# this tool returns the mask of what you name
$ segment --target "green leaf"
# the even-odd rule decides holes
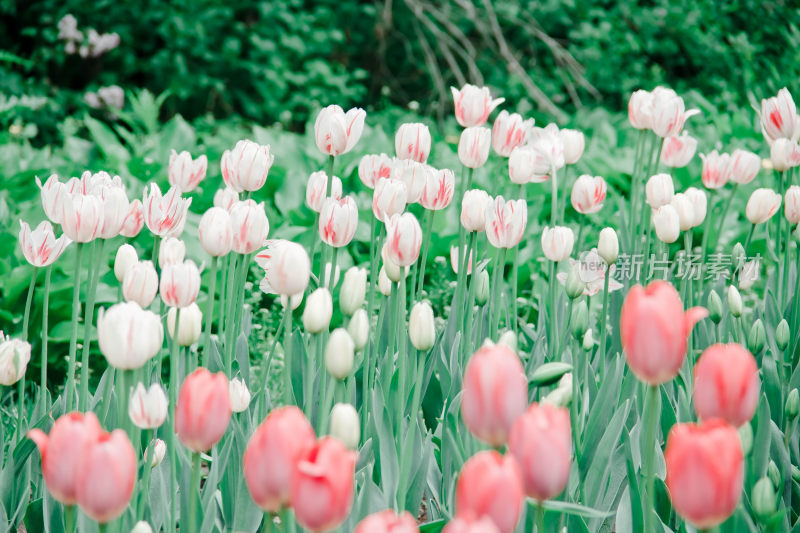
[[[550,385],[556,382],[565,374],[572,371],[573,367],[571,364],[562,362],[549,362],[539,366],[530,377],[529,380],[530,385],[538,387]]]
[[[544,502],[543,506],[546,510],[553,511],[569,515],[573,515],[588,518],[606,518],[613,515],[613,512],[603,511],[595,509],[574,503],[552,500],[548,500]]]

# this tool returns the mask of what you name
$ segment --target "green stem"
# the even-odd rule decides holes
[[[559,219],[558,216],[558,186],[556,176],[557,172],[555,166],[552,166],[551,171],[551,227],[555,227]]]
[[[205,340],[203,354],[201,363],[203,367],[208,367],[210,359],[211,336],[211,332],[213,321],[213,317],[216,292],[216,287],[218,264],[219,258],[215,256],[212,260],[210,272],[210,284],[208,292],[208,299],[205,320]]]
[[[745,244],[744,248],[745,252],[745,261],[748,256],[749,248],[756,226],[755,224],[752,224],[748,233]]]
[[[74,277],[71,325],[71,333],[69,349],[68,374],[66,387],[65,408],[65,412],[70,412],[73,407],[73,401],[75,382],[76,359],[77,353],[78,320],[80,312],[80,299],[81,257],[84,243],[77,243],[76,247]]]
[[[262,523],[261,533],[271,533],[274,529],[273,515],[269,512],[265,512]]]
[[[556,277],[558,266],[557,261],[550,261],[550,268],[549,290],[550,302],[550,319],[549,323],[550,329],[550,333],[548,339],[548,348],[551,352],[551,358],[555,358],[555,360],[561,360],[557,353],[557,342],[556,338],[557,334],[557,329],[556,325],[557,319],[556,317],[557,313]]]
[[[149,493],[151,473],[152,470],[151,463],[155,451],[152,445],[155,443],[155,430],[147,430],[148,443],[145,452],[145,458],[143,466],[142,483],[142,489],[139,495],[136,516],[138,520],[144,520],[146,510],[149,504]]]
[[[492,341],[496,341],[499,327],[500,315],[501,287],[503,277],[502,273],[504,269],[506,248],[498,248],[496,251],[496,259],[492,292],[492,310],[491,337]]]
[[[49,307],[50,285],[51,278],[52,265],[47,267],[45,275],[44,290],[42,313],[41,346],[41,368],[40,391],[43,395],[47,389],[47,374],[48,350]]]
[[[545,511],[542,503],[538,501],[537,505],[536,520],[537,527],[536,532],[539,533],[544,533],[544,519]]]
[[[337,380],[325,372],[325,378],[327,382],[325,388],[324,401],[321,407],[320,414],[320,422],[317,431],[318,434],[323,435],[328,433],[328,420],[333,404],[335,389],[337,385]]]
[[[198,509],[197,503],[200,497],[200,452],[192,452],[192,477],[190,489],[189,514],[189,533],[197,533],[198,529],[197,519]]]
[[[426,210],[425,215],[425,230],[423,236],[422,252],[421,259],[419,263],[419,279],[416,294],[415,301],[419,301],[422,296],[425,276],[427,256],[430,245],[432,233],[435,211],[431,210]]]
[[[287,325],[288,315],[292,313],[290,298],[287,298],[287,305],[284,309],[280,325],[273,338],[269,352],[262,369],[259,386],[260,386],[259,399],[259,419],[263,417],[266,413],[265,411],[267,395],[269,372],[277,343],[282,334],[285,336],[285,332]]]
[[[644,465],[643,471],[645,479],[644,526],[644,533],[655,532],[654,502],[655,498],[655,451],[657,426],[660,416],[660,400],[659,389],[657,385],[644,385],[648,388],[645,400],[643,422],[644,428],[643,445],[642,450]]]
[[[466,356],[472,351],[472,334],[474,318],[472,311],[474,303],[477,279],[477,260],[474,262],[472,272],[469,278],[469,283],[467,299],[465,307],[463,330],[465,334],[461,340],[461,363],[465,362]],[[467,257],[477,258],[477,232],[471,232],[469,239],[469,253]],[[462,264],[461,268],[465,268]]]
[[[295,403],[292,387],[292,381],[291,377],[292,371],[292,356],[291,352],[292,334],[292,318],[291,305],[289,305],[285,317],[285,324],[283,340],[284,356],[284,383],[285,387],[284,394],[284,401],[285,405],[294,405]]]
[[[172,530],[177,523],[178,512],[176,500],[178,500],[177,493],[178,489],[177,478],[177,448],[178,444],[175,435],[175,419],[174,414],[171,418],[170,439],[170,493],[172,496],[170,499],[171,522],[170,523]],[[175,407],[177,400],[177,396],[179,384],[178,375],[178,350],[177,333],[180,329],[181,308],[176,308],[176,314],[174,327],[175,337],[171,342],[170,347],[170,379],[170,385],[169,389],[170,399],[170,405]]]
[[[39,267],[34,267],[27,293],[24,313],[23,317],[22,340],[27,341],[29,337],[28,333],[29,325],[29,321],[32,304],[33,295]]]
[[[77,531],[76,526],[76,505],[67,505],[64,507],[65,527],[65,533],[74,533]]]
[[[610,275],[611,268],[609,264],[605,270],[603,296],[600,337],[599,360],[600,374],[602,378],[604,374],[606,351],[607,327],[608,313],[609,291]]]
[[[240,254],[232,254],[230,262],[230,271],[228,276],[226,292],[226,299],[229,300],[227,307],[227,314],[225,320],[224,367],[228,372],[228,377],[230,377],[230,370],[232,363],[233,346],[235,342],[235,330],[234,317],[236,304],[235,299],[236,289],[238,281],[238,263],[240,258]]]
[[[105,239],[100,239],[99,242],[95,241],[91,252],[90,275],[88,289],[86,296],[86,300],[84,322],[84,334],[82,355],[81,378],[81,385],[79,401],[79,411],[86,411],[88,408],[89,384],[90,365],[89,361],[95,299],[98,279],[101,266],[105,242]]]

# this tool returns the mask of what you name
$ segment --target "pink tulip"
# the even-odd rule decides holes
[[[695,154],[698,142],[696,138],[692,137],[685,132],[681,135],[670,136],[665,138],[662,145],[661,160],[666,166],[674,168],[681,168],[686,166],[691,160]]]
[[[159,292],[164,303],[169,306],[182,308],[187,307],[194,303],[198,295],[201,282],[200,273],[194,262],[189,259],[181,263],[172,263],[165,265],[161,273]]]
[[[135,199],[129,203],[129,209],[120,229],[120,235],[129,238],[136,237],[144,226],[144,216],[142,203],[139,199]]]
[[[562,129],[558,131],[563,145],[565,164],[575,164],[583,154],[585,146],[585,136],[581,131],[570,129]]]
[[[348,152],[353,148],[360,138],[362,133],[367,112],[360,108],[352,108],[345,113],[339,105],[329,105],[320,111],[315,122],[314,128],[316,145],[323,154],[335,156]]]
[[[311,174],[307,183],[306,192],[306,205],[314,211],[319,213],[325,200],[329,197],[339,200],[342,195],[342,187],[341,178],[334,176],[331,179],[331,190],[329,195],[327,190],[328,186],[328,177],[325,171],[318,171]]]
[[[657,88],[653,93],[653,116],[652,129],[655,134],[663,138],[679,135],[682,130],[686,120],[692,116],[699,113],[698,109],[686,111],[684,102],[682,98],[678,96],[670,89]]]
[[[404,512],[399,515],[392,510],[388,509],[383,511],[372,514],[366,517],[356,526],[355,533],[419,533],[419,529],[416,521],[410,513]]]
[[[104,213],[102,225],[98,233],[98,238],[109,239],[119,235],[126,221],[130,208],[130,203],[124,190],[121,185],[117,186],[107,186],[102,188],[97,196],[101,199]]]
[[[32,265],[36,267],[42,267],[50,265],[59,258],[71,241],[65,234],[56,239],[52,225],[47,221],[41,222],[32,232],[27,223],[20,221],[21,228],[19,235],[19,240],[21,249],[26,260]]]
[[[249,254],[262,247],[267,239],[269,231],[269,222],[265,212],[263,203],[257,203],[253,200],[250,199],[238,202],[230,209],[231,223],[233,231],[232,248],[236,253]]]
[[[225,188],[218,189],[215,193],[213,202],[215,207],[219,207],[228,211],[239,201],[239,193],[231,188],[226,186]]]
[[[460,219],[462,226],[469,232],[480,232],[486,230],[486,219],[487,211],[494,207],[494,201],[485,191],[478,189],[472,189],[465,192],[462,201]]]
[[[770,158],[773,168],[781,172],[800,165],[800,147],[795,140],[781,138],[774,140],[770,148]]]
[[[320,214],[319,221],[319,231],[320,237],[324,242],[330,246],[338,248],[348,245],[353,240],[358,223],[358,209],[353,198],[349,196],[339,199],[329,198],[324,201]]]
[[[410,159],[422,163],[426,162],[431,149],[431,137],[429,129],[426,125],[419,123],[407,123],[401,125],[395,136],[395,146],[398,159]]]
[[[491,144],[491,130],[484,127],[475,126],[466,128],[461,134],[458,146],[458,154],[460,162],[465,166],[474,169],[483,166],[487,161]]]
[[[791,224],[796,224],[800,223],[800,187],[793,185],[787,189],[784,197],[785,211],[785,216]]]
[[[416,217],[411,213],[407,212],[399,215],[394,215],[390,218],[386,220],[386,243],[384,249],[389,260],[397,266],[404,267],[412,265],[418,258],[420,250],[422,238],[422,230]]]
[[[431,169],[427,176],[426,183],[418,202],[426,209],[433,210],[440,210],[445,208],[451,203],[454,194],[455,176],[452,170],[448,169]]]
[[[149,189],[145,191],[142,202],[144,211],[144,221],[150,231],[154,234],[164,238],[180,236],[184,228],[189,207],[192,199],[182,199],[180,189],[173,186],[163,196],[157,184],[151,183]]]
[[[552,228],[545,227],[541,236],[542,249],[546,258],[551,261],[558,262],[566,260],[571,255],[574,245],[575,238],[571,229],[563,226],[556,226]]]
[[[397,160],[392,168],[391,178],[400,181],[405,185],[407,193],[407,203],[409,204],[418,202],[423,193],[430,174],[434,171],[430,166],[410,160]]]
[[[261,290],[267,293],[275,293],[288,297],[303,293],[308,285],[310,277],[310,260],[307,252],[301,245],[285,240],[271,240],[266,243],[266,248],[258,253],[255,258],[257,264],[265,270],[265,277],[261,284]]]
[[[124,430],[117,429],[110,433],[101,433],[85,450],[78,461],[76,485],[78,503],[83,511],[92,519],[102,524],[112,521],[123,513],[131,500],[137,474],[137,454]]]
[[[377,182],[381,179],[385,178],[387,179],[391,177],[392,169],[394,163],[393,159],[385,154],[378,155],[366,155],[361,158],[358,168],[358,174],[360,179],[364,185],[371,189],[375,187]]]
[[[96,416],[91,412],[84,414],[77,411],[61,416],[51,428],[49,435],[38,429],[33,429],[28,432],[28,437],[36,443],[41,455],[42,473],[48,489],[55,499],[66,505],[74,505],[77,501],[79,469],[82,456],[101,434],[102,430]]]
[[[514,421],[525,411],[528,403],[528,387],[526,375],[518,356],[507,346],[498,344],[484,346],[477,351],[468,362],[464,374],[461,413],[466,426],[477,438],[495,447],[505,444]]]
[[[104,209],[102,200],[98,196],[77,194],[70,194],[65,197],[62,204],[62,229],[65,235],[74,242],[87,243],[98,237],[103,226]]]
[[[459,263],[460,256],[460,252],[459,247],[455,246],[451,246],[450,252],[450,256],[451,266],[455,274],[458,274],[459,269],[461,265]],[[472,253],[471,251],[468,252],[467,267],[467,273],[469,276],[472,272]]]
[[[693,393],[695,408],[699,418],[703,420],[720,418],[738,428],[750,420],[754,415],[759,397],[761,384],[756,361],[750,352],[739,344],[714,344],[704,351],[694,369],[695,379]]]
[[[126,301],[131,302],[136,302],[140,307],[145,308],[149,307],[156,295],[158,291],[159,286],[157,273],[151,261],[138,261],[129,267],[123,279],[122,288],[123,295]]]
[[[402,181],[394,179],[380,178],[376,183],[374,187],[372,208],[374,216],[379,220],[383,220],[388,217],[389,218],[396,214],[401,214],[405,209],[407,202],[407,190],[405,185]]]
[[[53,223],[58,224],[62,223],[63,211],[63,203],[65,198],[69,193],[65,185],[60,182],[56,174],[52,174],[43,185],[38,176],[35,179],[37,185],[40,189],[40,194],[43,207],[46,215]]]
[[[490,518],[486,517],[477,518],[472,515],[456,515],[443,529],[441,533],[499,533],[499,529],[495,525]]]
[[[730,154],[720,154],[715,150],[708,154],[700,154],[703,164],[701,177],[704,186],[710,189],[717,189],[723,187],[729,180],[731,172]]]
[[[524,120],[521,115],[516,113],[510,114],[504,110],[499,113],[495,120],[492,130],[492,146],[497,154],[504,157],[509,157],[514,149],[525,144],[529,130],[534,126],[534,119]]]
[[[519,244],[525,231],[527,220],[527,205],[525,200],[511,200],[505,201],[502,196],[498,196],[486,208],[486,233],[489,243],[496,248],[512,248]]]
[[[723,522],[734,512],[742,494],[744,471],[744,460],[739,436],[735,428],[720,420],[711,420],[698,425],[689,423],[674,425],[669,434],[664,455],[666,466],[666,485],[675,511],[699,529],[711,529]]]
[[[276,512],[289,503],[291,476],[298,462],[314,445],[316,437],[313,429],[301,410],[294,406],[285,406],[272,411],[255,431],[249,441],[243,457],[243,469],[246,483],[253,501],[262,509],[269,512]]]
[[[207,159],[206,155],[202,155],[193,160],[191,154],[187,151],[177,152],[172,149],[170,157],[168,169],[168,177],[170,185],[179,187],[183,193],[188,193],[195,189],[201,181],[205,178],[207,170]]]
[[[211,207],[205,212],[200,221],[198,228],[198,234],[201,247],[212,257],[221,257],[226,255],[232,250],[233,236],[233,229],[230,214],[228,211],[220,207]]]
[[[652,114],[653,110],[652,108],[653,100],[651,92],[644,90],[638,90],[633,92],[629,100],[628,107],[628,115],[629,121],[633,127],[640,130],[644,130],[652,128]]]
[[[201,367],[186,377],[181,387],[175,408],[175,432],[182,443],[188,448],[196,452],[205,452],[211,449],[223,436],[228,426],[231,416],[228,380],[224,373],[220,372],[212,374],[206,369]]]
[[[515,530],[521,514],[524,499],[523,482],[518,464],[511,455],[504,456],[495,451],[483,451],[477,453],[464,464],[458,478],[456,488],[456,515],[471,515],[490,518],[500,533],[510,533]]]
[[[572,436],[569,412],[566,408],[543,404],[532,403],[524,414],[518,417],[511,430],[509,438],[509,449],[520,465],[526,494],[530,497],[541,501],[555,497],[564,490],[569,478],[572,456]]]
[[[479,126],[485,123],[488,119],[490,113],[506,99],[500,98],[492,100],[488,87],[478,87],[467,83],[460,91],[451,86],[455,109],[455,115],[458,122],[462,127],[468,127]]]
[[[740,184],[746,184],[751,182],[756,176],[761,168],[761,158],[756,154],[745,150],[737,149],[731,154],[730,167],[730,181]]]
[[[780,208],[782,199],[780,195],[771,189],[767,188],[761,188],[753,191],[746,205],[745,213],[748,220],[753,224],[760,224],[766,222],[776,214]]]
[[[796,107],[791,94],[785,86],[778,93],[776,97],[762,99],[761,106],[761,120],[762,132],[766,140],[771,144],[776,140],[782,138],[796,141],[800,133],[800,118],[797,113]]]
[[[258,191],[265,183],[274,160],[274,155],[270,153],[270,145],[263,146],[249,140],[239,140],[232,151],[227,149],[223,154],[221,160],[221,170],[224,183],[236,192],[251,191]]]
[[[687,347],[687,338],[695,323],[708,315],[707,309],[695,307],[685,311],[677,291],[671,284],[665,281],[654,281],[645,288],[640,285],[632,287],[623,303],[620,320],[620,331],[622,344],[628,364],[633,372],[640,380],[652,385],[660,385],[676,376],[686,355]]]
[[[607,189],[605,180],[599,176],[582,175],[576,181],[573,186],[571,194],[571,203],[575,210],[583,214],[590,214],[598,212],[602,207],[606,197]]]
[[[352,506],[354,490],[354,476],[357,453],[350,451],[337,440],[331,437],[323,437],[312,446],[296,464],[291,480],[290,502],[298,522],[301,526],[315,533],[335,529],[347,518]]]

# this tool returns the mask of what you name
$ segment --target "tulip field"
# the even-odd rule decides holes
[[[197,132],[179,118],[157,125],[159,100],[146,91],[127,95],[129,103],[112,126],[86,115],[87,140],[69,136],[62,152],[3,147],[8,186],[0,198],[5,240],[0,268],[1,320],[8,325],[0,337],[1,524],[10,532],[320,532],[360,533],[791,532],[800,530],[800,184],[800,117],[789,89],[763,95],[752,115],[713,121],[706,106],[663,86],[631,93],[625,121],[584,113],[568,127],[534,121],[507,104],[497,89],[467,84],[452,90],[450,130],[440,131],[425,117],[409,113],[371,123],[372,112],[325,102],[302,136],[271,127]],[[714,138],[724,120],[736,126]]]

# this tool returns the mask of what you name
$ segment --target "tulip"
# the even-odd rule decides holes
[[[737,149],[731,154],[730,165],[730,181],[740,184],[746,184],[751,182],[757,175],[761,167],[761,158],[756,154],[745,150]]]
[[[613,265],[617,260],[619,253],[619,244],[616,232],[613,228],[608,227],[601,230],[598,242],[597,251],[600,257],[605,261],[607,265]]]
[[[213,257],[221,257],[226,255],[231,251],[233,240],[233,229],[230,215],[228,211],[219,207],[212,207],[205,212],[200,221],[198,229],[198,233],[200,244],[204,251]]]
[[[696,138],[689,136],[685,131],[683,134],[678,136],[670,136],[665,138],[662,145],[661,160],[666,166],[674,168],[681,168],[686,166],[691,160],[695,154],[698,142]]]
[[[800,223],[800,187],[793,185],[788,188],[785,194],[784,203],[785,201],[785,216],[791,225]]]
[[[143,201],[144,222],[152,233],[163,238],[174,237],[178,238],[184,229],[187,213],[192,199],[182,199],[179,187],[171,187],[167,193],[163,196],[157,184],[151,183],[149,189],[145,191]]]
[[[78,243],[88,243],[98,237],[103,226],[104,209],[102,200],[98,197],[90,195],[71,194],[65,196],[62,204],[62,229],[67,238]]]
[[[101,309],[98,314],[97,323],[97,336],[100,349],[110,365],[118,369],[129,370],[140,368],[161,349],[163,338],[163,328],[159,317],[154,313],[142,309],[136,302],[127,302],[114,305],[106,310]]]
[[[389,509],[366,516],[356,527],[355,533],[419,533],[419,529],[416,521],[412,515],[406,511],[399,515]]]
[[[239,201],[239,193],[228,186],[222,189],[218,189],[215,193],[213,203],[215,207],[219,207],[228,211]]]
[[[395,136],[395,148],[398,159],[410,159],[421,163],[425,163],[429,155],[431,148],[431,137],[430,132],[427,126],[421,123],[407,123],[401,125]]]
[[[436,336],[435,324],[433,310],[428,302],[417,302],[411,309],[409,320],[409,334],[412,345],[419,351],[426,352],[432,348],[435,342]]]
[[[379,272],[378,283],[379,292],[388,298],[391,294],[392,282],[389,278],[384,264],[381,268]]]
[[[231,224],[233,229],[232,250],[241,254],[248,254],[263,246],[266,242],[269,231],[269,222],[265,212],[263,203],[258,204],[252,200],[247,200],[236,203],[230,210]]]
[[[122,290],[125,300],[129,302],[136,302],[140,307],[145,308],[149,307],[158,292],[158,276],[154,267],[151,261],[140,261],[129,267],[123,281]]]
[[[336,529],[347,517],[351,510],[354,490],[354,477],[357,454],[348,450],[338,440],[328,437],[323,437],[297,461],[291,479],[290,501],[298,523],[303,527],[316,533]]]
[[[265,511],[274,513],[289,504],[291,476],[298,462],[314,445],[315,439],[314,430],[300,409],[294,406],[285,406],[272,411],[255,431],[249,441],[243,456],[243,472],[249,492],[256,505]]]
[[[391,179],[399,181],[403,183],[406,189],[406,200],[408,204],[415,203],[419,201],[424,191],[430,175],[434,170],[430,166],[410,160],[397,160],[393,167]]]
[[[509,171],[509,176],[512,183],[520,185],[531,183],[543,182],[549,179],[548,175],[551,170],[548,161],[535,150],[528,146],[522,146],[514,149],[511,154],[508,161]]]
[[[783,172],[800,164],[800,147],[795,140],[784,139],[782,138],[773,142],[770,149],[770,159],[774,169]]]
[[[196,370],[186,377],[181,387],[175,408],[174,420],[175,432],[182,443],[194,452],[207,452],[221,439],[227,428],[231,417],[231,404],[229,394],[228,380],[222,372],[212,374],[206,369],[201,367]]]
[[[598,212],[602,207],[606,196],[607,188],[605,180],[599,176],[581,175],[575,182],[572,189],[571,198],[572,205],[577,212],[584,214],[589,214]]]
[[[360,179],[365,186],[371,189],[375,187],[376,183],[381,179],[385,178],[387,179],[391,177],[394,160],[385,154],[379,155],[366,155],[361,158],[358,168],[358,174]]]
[[[332,296],[326,287],[320,287],[311,293],[306,300],[306,304],[302,319],[304,327],[307,332],[314,334],[320,333],[328,330],[333,310]]]
[[[130,208],[130,203],[121,184],[118,186],[106,186],[101,189],[98,195],[102,202],[104,214],[103,215],[103,222],[97,236],[104,239],[109,239],[119,235],[126,221]]]
[[[680,218],[678,213],[672,204],[666,205],[654,210],[652,214],[652,222],[655,229],[657,238],[667,244],[675,242],[678,238],[680,233]]]
[[[632,287],[623,303],[620,320],[620,331],[622,344],[628,364],[635,375],[642,381],[652,385],[658,385],[666,382],[676,376],[686,355],[688,335],[696,322],[708,315],[707,309],[695,307],[685,311],[677,291],[672,285],[664,281],[654,281],[645,288],[640,285]]]
[[[718,189],[722,187],[727,183],[731,176],[731,155],[724,153],[720,154],[715,150],[708,154],[701,154],[700,156],[703,162],[701,177],[703,185],[707,188],[712,189]]]
[[[459,247],[455,246],[451,246],[450,251],[450,259],[451,267],[454,273],[457,275],[460,267],[459,262],[461,260],[460,251]],[[467,256],[466,260],[467,262],[467,273],[468,275],[472,273],[472,254],[471,250],[466,250],[465,246],[464,252]]]
[[[524,412],[527,405],[528,386],[524,370],[518,356],[508,347],[501,345],[491,345],[480,348],[468,362],[464,374],[461,413],[467,428],[479,439],[495,447],[503,445],[506,441],[512,425],[516,418]]]
[[[411,213],[406,212],[400,215],[394,215],[390,218],[386,219],[386,244],[384,248],[388,259],[397,266],[404,267],[412,265],[418,258],[420,250],[422,237],[422,230],[416,217]]]
[[[465,462],[458,477],[456,488],[456,515],[464,514],[490,518],[501,533],[510,533],[514,531],[519,520],[524,499],[522,476],[518,464],[511,455],[504,456],[495,451],[480,451]]]
[[[159,267],[163,270],[167,265],[181,263],[184,261],[186,249],[185,243],[179,239],[170,237],[162,240],[159,247]]]
[[[584,135],[581,131],[569,129],[561,129],[559,132],[564,148],[564,154],[565,164],[575,164],[583,154],[585,145],[585,139]]]
[[[336,379],[343,380],[350,374],[353,368],[355,346],[347,331],[343,328],[337,328],[331,332],[329,339],[325,348],[325,363],[328,373]]]
[[[362,307],[366,296],[367,282],[367,269],[354,266],[348,269],[345,273],[344,278],[339,294],[339,303],[342,313],[348,316],[352,316],[356,311]]]
[[[162,462],[166,454],[166,443],[160,439],[154,439],[144,453],[144,460],[149,463],[150,468],[155,468]]]
[[[515,148],[525,144],[529,130],[534,126],[534,119],[524,120],[521,115],[516,113],[510,114],[504,110],[499,113],[495,120],[492,129],[492,146],[496,153],[503,157],[509,157]]]
[[[179,187],[184,193],[193,191],[205,177],[207,170],[207,159],[206,155],[202,155],[193,160],[191,154],[187,151],[177,152],[172,150],[169,162],[168,173],[168,177],[170,185]]]
[[[545,227],[542,234],[542,248],[544,253],[548,260],[556,262],[562,261],[566,259],[571,255],[574,243],[574,235],[571,229],[567,227],[557,226],[552,228]]]
[[[179,345],[186,347],[190,346],[197,342],[202,332],[202,322],[203,314],[199,307],[195,302],[187,306],[180,309],[180,316],[177,339]],[[167,317],[167,331],[171,339],[175,339],[175,324],[177,320],[178,308],[172,307],[168,310]]]
[[[19,381],[25,374],[31,355],[31,345],[27,342],[5,336],[0,330],[0,385],[9,386]]]
[[[451,203],[454,193],[455,177],[453,171],[449,169],[443,169],[439,170],[433,169],[427,174],[426,183],[418,202],[426,209],[433,210],[440,210],[445,208]]]
[[[231,411],[237,413],[244,412],[249,406],[251,398],[251,394],[244,381],[238,378],[235,378],[229,381],[229,392]]]
[[[362,108],[353,108],[345,112],[339,105],[329,105],[321,110],[316,119],[314,127],[316,145],[322,153],[332,156],[336,156],[351,151],[360,138],[363,130],[366,113]]]
[[[335,199],[340,199],[342,195],[342,187],[341,178],[334,176],[331,179],[331,190],[329,195],[327,190],[328,184],[328,175],[323,171],[318,171],[311,174],[308,181],[306,189],[306,204],[309,208],[318,213],[321,211],[324,202],[329,196]]]
[[[35,267],[42,267],[51,265],[54,261],[58,259],[71,241],[65,234],[56,239],[52,225],[47,221],[41,222],[32,232],[27,223],[20,221],[20,227],[19,240],[21,249],[26,260]]]
[[[329,198],[324,201],[320,214],[319,221],[319,229],[320,237],[324,242],[330,246],[338,248],[348,245],[353,239],[358,222],[358,209],[353,198],[348,196],[341,199]]]
[[[152,528],[147,522],[143,521],[138,521],[134,526],[130,533],[153,533]]]
[[[145,429],[154,429],[160,427],[166,419],[168,412],[168,404],[166,394],[163,388],[158,383],[154,383],[146,390],[144,383],[139,382],[131,395],[128,405],[128,414],[131,420],[138,428]]]
[[[160,286],[160,297],[167,306],[183,308],[188,306],[195,302],[198,295],[201,281],[200,276],[200,272],[192,260],[187,260],[182,263],[174,263],[165,265],[161,273]]]
[[[474,169],[483,166],[487,161],[491,144],[491,132],[488,128],[475,126],[466,128],[461,134],[458,146],[458,156],[461,163],[466,167]]]
[[[486,221],[487,211],[494,206],[494,201],[485,191],[478,189],[471,189],[464,193],[462,200],[460,219],[462,226],[469,232],[480,232],[486,230]]]
[[[747,262],[743,265],[738,275],[739,283],[739,290],[747,290],[751,288],[759,278],[759,260],[755,259]]]
[[[490,113],[499,105],[505,101],[504,97],[492,100],[488,87],[479,87],[470,84],[466,84],[459,90],[451,86],[454,103],[456,120],[464,128],[483,125],[488,119]]]
[[[726,296],[727,301],[729,310],[733,316],[738,318],[742,315],[743,309],[743,303],[739,292],[734,285],[730,285],[727,292]]]
[[[674,187],[672,177],[668,174],[661,173],[651,176],[648,180],[645,188],[646,196],[646,200],[649,206],[653,209],[657,209],[665,205],[670,204],[674,195]]]
[[[457,515],[443,528],[441,533],[499,533],[499,530],[492,520],[487,517],[476,518],[471,515],[459,516]]]
[[[700,112],[697,110],[692,110],[686,111],[683,99],[670,90],[666,90],[661,93],[653,92],[653,117],[652,130],[658,136],[663,138],[680,134],[687,119]]]
[[[664,455],[666,466],[666,485],[675,511],[699,529],[711,529],[723,522],[733,513],[740,499],[743,485],[744,463],[742,448],[736,429],[721,420],[711,420],[698,425],[687,423],[674,425],[669,434]]]
[[[101,433],[91,442],[80,456],[77,465],[76,494],[78,503],[83,511],[92,519],[102,524],[112,521],[123,513],[131,499],[137,474],[137,464],[136,453],[126,433],[122,430],[117,429],[110,433]]]
[[[358,449],[360,437],[360,422],[358,414],[355,408],[351,404],[337,403],[333,408],[331,412],[330,431],[331,436],[337,439],[349,449],[354,450]]]
[[[347,331],[353,341],[355,350],[358,351],[362,350],[366,345],[370,331],[369,320],[366,309],[360,308],[351,317],[347,327]]]
[[[47,435],[39,429],[31,429],[27,435],[37,446],[41,455],[41,469],[47,488],[55,499],[65,505],[73,505],[77,503],[77,489],[81,457],[98,438],[102,431],[98,420],[94,413],[71,412],[58,418]]]
[[[555,497],[564,490],[569,478],[572,456],[572,435],[569,412],[566,408],[545,404],[532,403],[524,414],[519,416],[512,427],[509,439],[509,449],[520,465],[525,492],[531,498],[541,501]]]
[[[239,140],[232,151],[227,149],[223,154],[221,160],[221,172],[225,184],[236,192],[251,191],[258,191],[265,184],[275,156],[270,153],[270,145],[262,146],[250,140]]]
[[[402,213],[405,209],[408,197],[405,184],[401,180],[380,178],[375,185],[374,189],[372,209],[375,217],[380,220],[398,214]]]
[[[129,209],[126,216],[123,221],[119,232],[122,237],[133,238],[139,234],[144,225],[144,216],[142,203],[139,199],[135,199],[129,203]]]
[[[135,249],[132,245],[126,243],[120,246],[116,252],[114,264],[114,270],[115,276],[120,283],[122,283],[127,272],[132,266],[138,263],[138,255]]]
[[[761,120],[762,132],[766,140],[772,145],[775,141],[782,138],[796,141],[800,133],[800,122],[791,93],[784,87],[778,93],[776,97],[762,99],[761,106]]]
[[[678,193],[674,195],[670,205],[674,208],[678,216],[679,225],[680,231],[686,231],[694,227],[694,220],[695,218],[693,205],[690,199],[682,193]]]
[[[566,164],[564,142],[557,126],[551,123],[544,128],[534,128],[531,135],[531,139],[528,144],[537,153],[537,157],[534,172],[538,174],[548,173],[561,168]],[[535,181],[544,181],[544,178]]]
[[[653,119],[652,114],[653,110],[652,108],[653,100],[651,92],[644,90],[638,90],[633,92],[629,100],[628,107],[628,115],[629,121],[633,127],[640,130],[644,130],[652,128],[652,123]]]
[[[695,409],[700,419],[705,420],[719,417],[737,428],[750,421],[755,411],[760,393],[760,381],[757,364],[752,354],[739,344],[714,344],[704,351],[694,369],[695,379],[693,393]]]
[[[63,203],[66,197],[69,193],[65,185],[60,182],[56,174],[52,174],[43,185],[38,176],[35,179],[37,185],[40,189],[40,194],[43,208],[47,217],[55,224],[61,224],[63,217]]]
[[[527,223],[527,205],[525,200],[511,200],[505,201],[502,196],[498,196],[492,202],[487,204],[485,210],[486,233],[489,243],[496,248],[512,248],[520,243]]]
[[[285,240],[273,240],[267,242],[267,248],[257,254],[255,260],[265,271],[265,276],[260,286],[261,290],[268,293],[275,293],[286,296],[292,296],[304,292],[309,283],[310,275],[310,260],[307,252],[301,245]]]
[[[693,219],[690,227],[698,227],[704,222],[707,212],[707,198],[706,194],[703,190],[693,187],[689,187],[684,193],[685,197],[688,199],[692,206]]]
[[[751,195],[746,206],[746,215],[749,221],[754,225],[766,222],[779,210],[781,203],[781,196],[770,188],[761,188],[754,191]]]

